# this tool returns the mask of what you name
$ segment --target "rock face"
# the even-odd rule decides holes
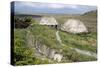
[[[56,50],[48,47],[45,45],[38,42],[39,43],[35,44],[34,45],[36,52],[35,51],[36,55],[36,56],[45,57],[50,58],[48,59],[53,59],[54,61],[61,62],[63,55],[62,55],[59,53],[56,54]]]
[[[69,19],[68,21],[64,23],[61,27],[61,30],[71,33],[84,33],[88,32],[87,28],[86,27],[83,23],[82,21],[74,19]]]
[[[45,45],[46,44],[43,44],[37,40],[35,40],[33,35],[32,35],[30,31],[28,31],[27,34],[26,38],[27,36],[27,41],[28,47],[36,49],[35,50],[35,56],[36,56],[42,59],[48,58],[49,59],[53,59],[54,61],[61,62],[61,61],[63,57],[63,55],[59,53],[55,53],[57,52],[58,52],[58,51]]]
[[[58,25],[58,24],[55,18],[53,17],[43,17],[42,19],[41,17],[40,24],[41,25]]]
[[[44,57],[46,57],[50,59],[53,59],[54,61],[61,62],[61,61],[63,57],[63,55],[59,53],[56,53],[56,50],[48,47],[45,45],[38,43],[37,45],[36,43],[34,47],[36,48],[36,52],[35,52],[37,56]],[[38,53],[38,54],[37,55],[37,53]]]

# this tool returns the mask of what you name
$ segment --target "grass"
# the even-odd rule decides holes
[[[56,30],[47,26],[35,25],[29,29],[32,33],[35,38],[36,39],[42,43],[43,44],[44,44],[49,47],[52,48],[58,49],[57,45],[59,45],[59,43],[57,41],[55,36],[57,36],[55,34]]]
[[[80,62],[89,61],[93,61],[98,60],[96,58],[84,55],[82,55],[78,53],[73,50],[72,50],[67,47],[63,47],[62,50],[63,48],[63,54],[65,58],[64,58],[63,62]]]
[[[27,65],[31,64],[29,65],[36,64],[46,64],[50,63],[48,59],[43,60],[42,61],[40,57],[39,59],[38,57],[34,55],[35,49],[34,51],[34,47],[30,48],[28,47],[27,38],[26,40],[27,32],[29,29],[14,29],[14,65]],[[35,32],[36,32],[36,31],[35,30]],[[39,31],[38,30],[38,32],[39,32]],[[37,35],[38,35],[38,34],[37,33]]]
[[[92,34],[84,34],[86,35],[82,34],[78,35],[79,34],[74,34],[66,33],[61,31],[60,34],[62,40],[65,45],[72,47],[78,48],[84,50],[92,51],[93,52],[97,52],[97,50],[96,47],[97,49],[96,44],[96,34],[90,33]],[[92,46],[93,42],[95,45],[96,46]],[[91,40],[93,41],[90,41]]]
[[[14,53],[15,57],[14,55],[15,58],[14,59],[15,65],[20,65],[35,64],[45,64],[58,63],[58,62],[51,60],[51,61],[50,63],[48,58],[44,59],[46,60],[41,60],[41,58],[34,55],[35,50],[31,48],[35,48],[34,47],[30,48],[27,47],[28,45],[26,37],[27,35],[27,31],[30,31],[32,34],[34,38],[32,39],[34,39],[41,43],[42,44],[43,44],[52,49],[52,48],[58,51],[58,53],[61,48],[62,52],[60,52],[64,55],[64,59],[59,63],[72,62],[76,62],[89,61],[93,61],[97,59],[89,56],[82,55],[78,53],[77,52],[70,49],[69,47],[78,48],[84,50],[92,51],[93,52],[97,52],[96,50],[96,46],[93,46],[91,45],[93,41],[92,42],[90,41],[90,43],[88,43],[89,40],[96,40],[96,33],[90,33],[86,35],[87,34],[72,34],[60,31],[60,34],[63,44],[65,44],[65,46],[61,46],[56,39],[55,34],[57,30],[53,28],[51,28],[47,26],[43,26],[35,24],[35,25],[32,26],[25,29],[14,29],[14,44],[15,42],[14,46],[15,44],[14,49]]]

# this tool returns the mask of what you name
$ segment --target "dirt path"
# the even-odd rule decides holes
[[[70,48],[81,54],[93,57],[97,58],[97,54],[93,52],[89,51],[83,50],[76,48],[72,48],[72,47]]]
[[[59,31],[56,31],[56,38],[58,42],[62,45],[63,45],[61,38],[59,35]]]

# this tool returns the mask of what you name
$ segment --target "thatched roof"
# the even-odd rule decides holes
[[[82,21],[74,19],[70,19],[62,25],[61,30],[72,33],[79,33],[88,32],[87,28],[86,27],[83,23]]]
[[[43,25],[58,25],[58,24],[55,18],[53,17],[43,17],[42,19],[41,17],[40,24]]]

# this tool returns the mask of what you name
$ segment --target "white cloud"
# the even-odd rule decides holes
[[[51,8],[57,9],[61,8],[65,8],[65,5],[57,4],[48,4],[48,7]]]
[[[78,9],[80,7],[76,5],[69,5],[65,4],[67,5],[63,4],[48,4],[48,7],[51,8],[56,8],[54,9],[58,8],[56,9],[63,8],[67,8]]]
[[[70,7],[76,9],[79,8],[78,6],[74,5],[73,5]]]
[[[36,7],[36,4],[35,4],[31,2],[23,2],[20,4],[32,7]]]
[[[72,8],[75,9],[80,8],[76,5],[69,5],[65,6],[68,8]]]
[[[76,9],[79,8],[77,5],[68,5],[62,4],[50,3],[39,3],[27,2],[18,2],[22,5],[21,6],[23,5],[32,7],[41,8],[50,8],[55,9],[68,8]]]

